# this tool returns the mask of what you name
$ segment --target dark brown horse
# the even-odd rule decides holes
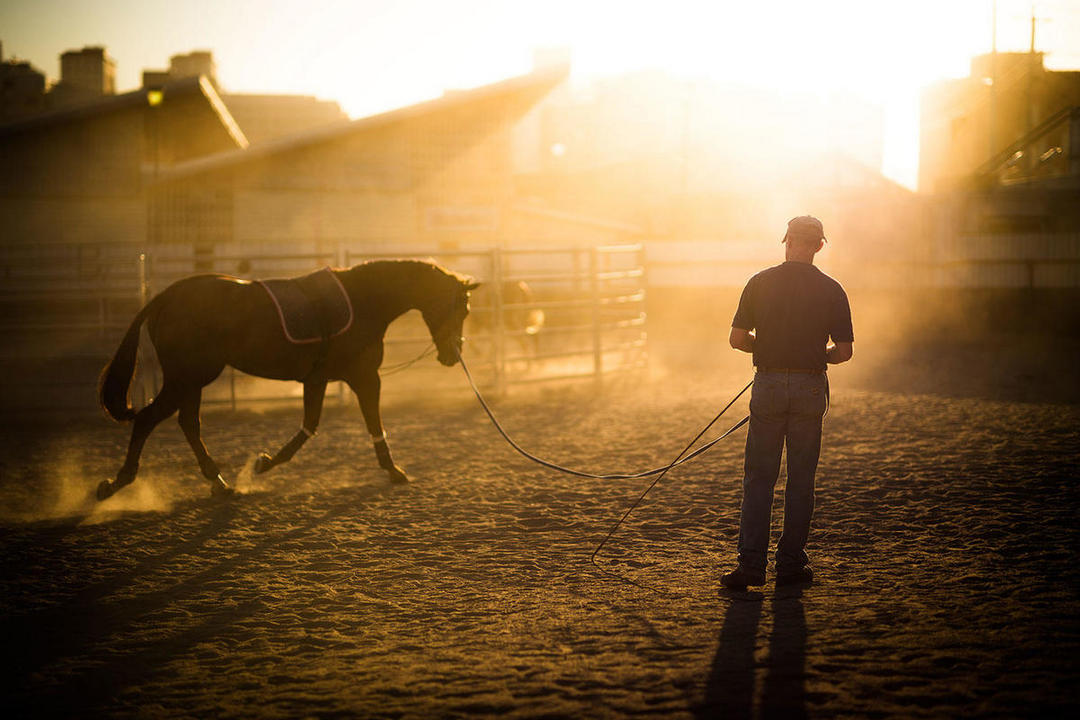
[[[328,381],[343,380],[355,392],[380,465],[394,482],[407,482],[407,474],[393,462],[379,414],[380,380],[378,370],[383,358],[385,332],[392,321],[410,309],[419,309],[437,348],[439,362],[450,367],[458,361],[470,290],[477,285],[428,261],[373,261],[333,272],[353,305],[354,320],[347,330],[327,340],[306,344],[291,343],[284,333],[275,302],[261,285],[224,275],[200,275],[178,281],[153,298],[135,317],[116,353],[101,375],[100,400],[108,415],[119,421],[134,421],[127,456],[115,479],[99,484],[96,496],[103,500],[135,479],[142,447],[156,425],[179,410],[179,423],[215,496],[232,492],[200,438],[201,391],[229,365],[254,376],[303,382],[304,416],[301,430],[273,456],[260,454],[254,470],[261,473],[290,459],[317,429]],[[140,328],[145,321],[164,376],[161,391],[150,404],[136,412],[126,399],[135,368]]]

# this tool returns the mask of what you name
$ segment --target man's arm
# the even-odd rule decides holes
[[[847,361],[851,359],[853,354],[853,342],[836,342],[826,348],[826,362],[830,364],[839,364]]]
[[[755,339],[755,335],[751,332],[742,328],[732,327],[729,337],[729,342],[732,348],[743,351],[748,353],[752,353]]]

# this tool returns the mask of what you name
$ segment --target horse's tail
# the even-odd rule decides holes
[[[128,392],[136,367],[141,326],[152,311],[157,309],[162,296],[158,295],[138,312],[128,329],[111,361],[106,365],[101,374],[99,384],[99,400],[107,415],[119,422],[131,421],[137,412],[128,403]]]

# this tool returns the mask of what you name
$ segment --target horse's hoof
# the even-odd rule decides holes
[[[253,474],[260,474],[269,470],[273,467],[272,458],[266,453],[261,453],[257,456],[253,468]]]
[[[210,480],[211,486],[211,496],[214,498],[228,498],[235,495],[235,490],[229,486],[227,482],[220,475],[215,478]]]
[[[118,489],[115,483],[111,480],[104,480],[97,486],[96,495],[98,501],[102,501],[112,496]]]
[[[392,469],[388,470],[388,473],[390,481],[395,484],[402,484],[409,483],[410,479],[406,473],[398,466],[394,466]]]

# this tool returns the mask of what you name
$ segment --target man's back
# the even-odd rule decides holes
[[[720,579],[727,588],[742,589],[765,582],[774,489],[786,446],[788,478],[785,486],[784,529],[776,548],[777,584],[812,582],[814,575],[805,551],[814,507],[814,484],[822,437],[822,421],[828,405],[828,382],[825,365],[845,362],[852,357],[853,333],[847,296],[840,284],[813,266],[814,255],[824,247],[825,237],[821,221],[809,215],[791,219],[784,237],[786,263],[758,272],[746,285],[733,321],[729,342],[733,348],[753,354],[756,371],[750,403],[750,417],[744,464],[743,501],[740,513],[739,565]]]
[[[853,338],[848,299],[840,284],[811,264],[791,260],[757,273],[751,278],[744,290],[732,326],[756,333],[753,351],[753,362],[757,367],[823,370],[826,365],[826,345],[830,338],[836,342],[852,342]]]

